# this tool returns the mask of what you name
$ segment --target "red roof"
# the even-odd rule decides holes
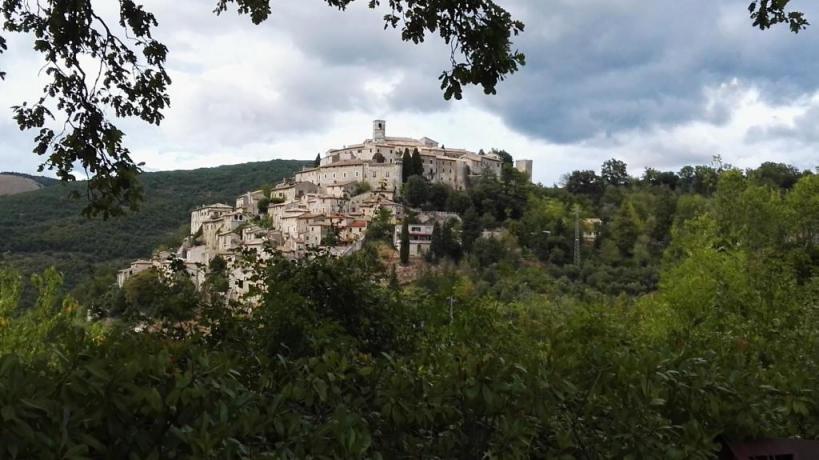
[[[365,221],[356,220],[349,224],[348,227],[359,228],[364,228],[368,226],[368,223]]]

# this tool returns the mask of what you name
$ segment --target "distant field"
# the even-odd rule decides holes
[[[6,174],[0,174],[0,196],[14,195],[20,193],[38,190],[42,187],[38,182],[30,178],[16,175]]]

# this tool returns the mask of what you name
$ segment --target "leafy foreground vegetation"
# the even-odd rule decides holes
[[[719,438],[788,437],[819,438],[819,285],[816,238],[819,221],[819,176],[805,174],[788,191],[759,183],[736,170],[719,173],[712,197],[697,195],[696,204],[683,206],[672,221],[655,291],[631,296],[571,290],[528,245],[517,243],[513,232],[500,240],[475,239],[458,266],[447,262],[414,284],[400,288],[370,249],[337,261],[322,257],[306,262],[275,261],[260,272],[265,287],[255,309],[223,301],[224,281],[216,271],[201,294],[171,295],[191,288],[178,274],[157,283],[146,280],[142,289],[112,293],[108,302],[119,307],[116,319],[88,321],[86,308],[58,292],[62,276],[52,269],[33,278],[40,295],[33,310],[17,310],[21,279],[9,270],[0,275],[0,455],[12,457],[132,458],[714,458]],[[501,252],[480,248],[492,240],[507,249]],[[153,320],[144,332],[132,332],[147,316]],[[526,225],[526,213],[506,225]],[[623,244],[618,257],[634,248]]]
[[[105,220],[90,220],[80,216],[84,202],[67,198],[70,191],[83,192],[85,184],[59,184],[32,192],[0,198],[0,231],[4,236],[0,241],[0,263],[11,264],[27,276],[53,266],[65,275],[66,288],[72,289],[78,284],[96,277],[109,285],[115,278],[115,271],[135,259],[148,257],[155,248],[177,245],[187,233],[191,210],[197,206],[221,201],[232,204],[236,196],[291,175],[307,163],[293,160],[275,160],[271,161],[193,170],[146,173],[141,176],[145,198],[139,211],[120,218]],[[32,286],[26,286],[25,302],[29,304],[33,302]]]

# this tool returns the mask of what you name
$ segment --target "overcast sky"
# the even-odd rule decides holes
[[[708,163],[714,154],[739,167],[753,167],[764,161],[788,162],[806,170],[819,165],[819,25],[794,36],[784,28],[763,32],[752,28],[747,15],[748,0],[498,0],[527,25],[515,45],[527,55],[527,65],[500,85],[496,96],[484,96],[480,90],[469,91],[463,101],[443,101],[437,78],[448,62],[448,48],[433,37],[420,47],[401,42],[398,31],[383,29],[383,10],[373,12],[360,0],[346,12],[335,11],[319,0],[275,0],[272,18],[258,27],[237,14],[213,15],[211,2],[196,0],[152,0],[144,2],[161,22],[156,34],[169,48],[172,106],[160,128],[132,120],[118,123],[128,133],[127,144],[147,170],[183,169],[279,158],[311,159],[329,148],[360,142],[371,135],[371,119],[386,118],[388,135],[432,138],[448,146],[475,149],[504,148],[517,158],[534,159],[535,180],[550,185],[573,169],[597,169],[604,160],[614,157],[627,161],[631,173],[638,176],[646,166],[676,170],[683,165]],[[31,38],[7,35],[10,51],[0,56],[0,69],[9,72],[0,88],[0,170],[35,172],[39,161],[31,152],[33,133],[18,131],[9,107],[37,96],[42,84],[36,77],[40,57],[31,50]],[[791,3],[819,24],[819,6],[816,1],[796,0]]]

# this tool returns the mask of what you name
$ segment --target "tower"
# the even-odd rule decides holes
[[[533,164],[533,160],[517,160],[515,166],[517,170],[526,175],[529,180],[532,181]]]
[[[376,142],[382,142],[386,140],[386,121],[382,120],[373,120],[373,140]]]

